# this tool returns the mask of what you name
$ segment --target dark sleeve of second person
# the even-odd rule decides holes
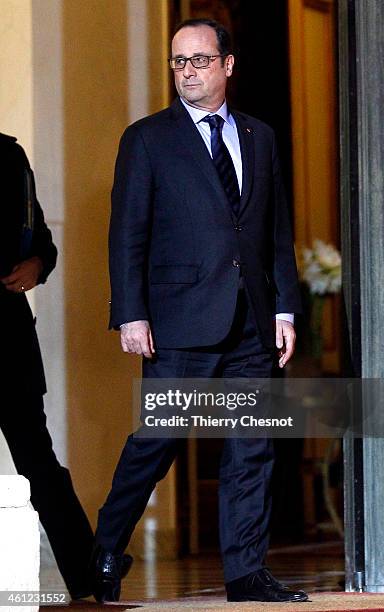
[[[8,276],[17,264],[37,255],[41,260],[44,267],[38,282],[44,283],[56,264],[57,250],[52,240],[52,234],[45,222],[43,212],[36,197],[34,178],[29,162],[23,148],[16,142],[16,138],[0,134],[0,177],[1,189],[0,198],[1,208],[0,239],[0,277]],[[27,199],[31,200],[32,208],[32,222],[27,212]],[[25,229],[24,224],[28,217],[29,229]],[[26,241],[24,240],[26,232],[30,232],[30,236]]]
[[[55,268],[57,257],[57,250],[52,239],[52,234],[45,221],[42,209],[36,197],[34,176],[28,165],[28,170],[31,174],[32,191],[34,198],[34,215],[33,228],[30,257],[37,256],[41,259],[43,266],[43,270],[39,278],[39,283],[45,283],[49,274]]]

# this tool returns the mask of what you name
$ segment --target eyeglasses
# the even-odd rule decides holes
[[[185,67],[188,61],[190,61],[193,67],[198,69],[203,68],[207,68],[210,64],[215,59],[219,57],[226,57],[226,55],[221,54],[206,56],[208,55],[197,55],[190,57],[181,57],[171,58],[168,60],[170,66],[174,71],[183,70]]]

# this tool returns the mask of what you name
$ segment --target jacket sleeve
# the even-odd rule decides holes
[[[301,313],[301,300],[295,256],[291,226],[280,166],[279,160],[277,152],[275,136],[273,135],[272,157],[273,179],[274,211],[274,259],[273,270],[274,282],[276,293],[276,313]]]
[[[52,234],[45,221],[42,209],[36,197],[33,172],[28,167],[27,171],[31,173],[31,178],[34,201],[33,206],[33,216],[34,214],[33,225],[32,240],[31,244],[30,257],[37,256],[40,258],[43,264],[43,270],[38,281],[40,283],[45,283],[48,276],[55,267],[57,258],[57,250],[52,239]]]
[[[123,323],[138,320],[149,320],[147,304],[147,266],[151,229],[153,189],[153,175],[149,157],[143,137],[138,127],[134,125],[126,129],[121,139],[115,169],[114,183],[112,191],[112,204],[109,235],[109,263],[111,290],[111,310],[109,327],[117,329]]]
[[[43,269],[37,283],[45,283],[48,276],[55,267],[57,258],[57,249],[53,242],[51,232],[45,221],[42,209],[37,199],[34,175],[24,150],[20,145],[16,144],[18,157],[22,168],[24,168],[25,194],[25,206],[31,206],[31,211],[32,219],[28,220],[29,230],[31,233],[30,243],[27,250],[23,256],[23,260],[37,255],[41,260],[43,265]]]

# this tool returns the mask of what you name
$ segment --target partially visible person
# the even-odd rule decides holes
[[[57,250],[52,241],[51,233],[44,220],[43,212],[35,196],[34,177],[24,150],[16,142],[16,138],[0,134],[0,197],[1,203],[0,222],[0,320],[1,374],[2,378],[1,391],[0,425],[9,447],[18,473],[24,475],[31,483],[31,501],[47,534],[59,568],[72,599],[78,599],[89,595],[88,574],[88,565],[93,545],[93,532],[73,487],[69,471],[59,463],[53,449],[44,411],[43,395],[47,392],[42,360],[34,320],[25,292],[45,281],[56,264]]]

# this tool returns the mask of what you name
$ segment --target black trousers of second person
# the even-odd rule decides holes
[[[31,503],[39,515],[40,520],[46,532],[60,571],[72,597],[80,596],[87,589],[89,560],[92,552],[94,539],[91,527],[74,490],[69,470],[59,464],[52,446],[52,441],[47,428],[42,394],[25,392],[15,387],[6,396],[2,395],[2,407],[0,413],[0,425],[10,450],[17,472],[29,479],[31,490]]]
[[[236,579],[262,567],[268,546],[269,523],[271,511],[271,481],[274,458],[272,440],[263,438],[227,438],[224,443],[219,476],[219,521],[220,545],[226,582]],[[180,441],[176,439],[151,439],[129,435],[113,477],[112,487],[104,506],[100,509],[96,540],[104,549],[117,554],[123,553],[136,524],[144,511],[155,484],[166,475],[177,453]],[[143,378],[265,378],[271,375],[273,357],[272,352],[264,347],[257,332],[253,315],[244,288],[239,293],[235,316],[229,335],[219,345],[178,350],[174,349],[159,349],[155,360],[143,360]]]

